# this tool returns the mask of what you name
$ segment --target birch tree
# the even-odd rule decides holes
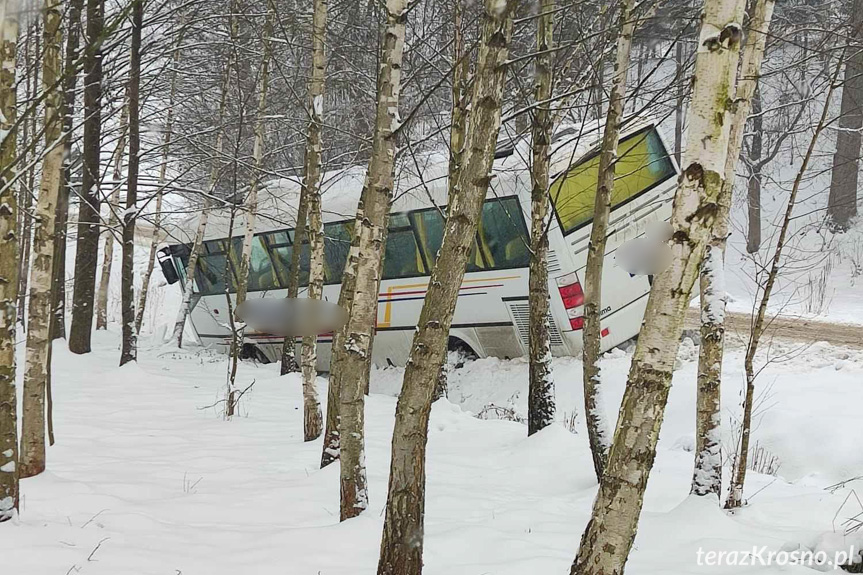
[[[327,19],[327,0],[314,0],[312,26],[312,69],[309,83],[308,106],[309,123],[307,135],[303,187],[307,197],[308,234],[310,249],[310,272],[307,298],[320,300],[323,292],[324,272],[324,230],[322,217],[320,184],[321,178],[321,161],[322,153],[321,134],[323,123],[324,85],[326,66],[325,44]],[[319,437],[322,431],[322,416],[316,388],[317,369],[316,335],[303,337],[301,365],[303,380],[304,418],[304,440],[310,441]]]
[[[554,421],[555,407],[549,317],[548,271],[547,267],[548,241],[547,229],[549,216],[549,153],[553,128],[550,108],[553,82],[552,70],[553,52],[552,54],[555,5],[555,0],[541,0],[539,7],[540,15],[537,21],[537,55],[535,63],[535,77],[536,87],[535,100],[537,107],[533,116],[532,134],[531,205],[531,245],[529,267],[529,383],[528,406],[528,435],[536,433]]]
[[[266,17],[262,35],[263,50],[260,69],[259,86],[259,96],[257,114],[254,130],[253,164],[252,177],[245,207],[245,228],[237,286],[236,302],[238,306],[245,301],[247,295],[249,270],[258,204],[258,189],[264,150],[265,122],[269,81],[269,69],[272,50],[272,32],[275,9],[272,0],[268,0]]]
[[[120,123],[120,136],[114,152],[113,164],[114,168],[113,175],[113,188],[109,201],[109,218],[104,242],[101,272],[96,301],[96,330],[107,330],[107,312],[109,295],[110,279],[113,261],[116,228],[119,220],[118,216],[119,208],[120,191],[123,185],[123,160],[126,144],[126,138],[128,127],[128,103],[124,102]]]
[[[601,324],[600,320],[602,281],[612,195],[614,184],[621,121],[624,109],[628,69],[636,18],[633,12],[636,4],[635,0],[624,0],[620,9],[616,54],[611,89],[600,151],[592,227],[588,248],[585,276],[583,348],[583,380],[586,423],[596,477],[601,480],[608,456],[612,431],[608,429],[600,390],[602,385],[599,363],[601,352]]]
[[[394,187],[395,140],[394,132],[399,123],[399,103],[407,14],[407,0],[387,0],[385,8],[386,22],[382,38],[381,62],[378,71],[376,115],[372,154],[367,172],[357,217],[348,265],[355,269],[353,297],[344,331],[344,356],[341,361],[340,402],[340,515],[342,520],[357,516],[368,507],[368,499],[364,447],[364,393],[368,384],[371,365],[371,347],[377,321],[377,304],[389,213]]]
[[[700,275],[700,296],[701,318],[696,417],[696,437],[695,464],[691,492],[700,496],[709,495],[720,496],[722,467],[721,446],[720,384],[724,344],[726,298],[724,276],[724,265],[726,241],[729,233],[729,220],[736,164],[741,152],[745,128],[760,75],[767,37],[775,0],[756,0],[752,6],[749,22],[749,34],[743,49],[732,114],[728,148],[724,171],[724,180],[718,203],[718,210],[712,236],[707,247]]]
[[[185,26],[180,24],[181,33],[173,53],[169,97],[164,128],[164,139],[158,179],[153,222],[153,232],[151,238],[147,267],[142,277],[142,284],[137,307],[135,321],[135,332],[140,334],[146,308],[151,277],[153,271],[160,238],[162,205],[164,190],[167,184],[167,170],[172,140],[174,109],[177,87],[177,77],[180,58],[180,46]]]
[[[34,257],[30,272],[30,285],[26,350],[26,363],[23,386],[21,445],[19,467],[20,477],[31,477],[44,471],[46,463],[45,428],[46,423],[45,398],[50,376],[51,341],[50,334],[52,303],[51,295],[54,247],[55,215],[63,165],[62,124],[63,94],[55,85],[61,77],[62,18],[59,5],[52,0],[45,0],[44,13],[44,43],[42,59],[42,79],[45,96],[45,122],[44,126],[46,153],[43,162],[41,183],[35,213],[33,248]]]
[[[64,162],[63,179],[58,199],[55,229],[53,283],[52,339],[66,338],[65,306],[66,292],[66,250],[69,201],[72,193],[71,174],[71,157],[75,111],[76,93],[78,77],[78,57],[80,37],[81,16],[85,0],[69,0],[68,5],[67,16],[63,87],[64,96],[63,153]]]
[[[131,12],[131,45],[129,65],[128,95],[129,133],[129,157],[126,202],[122,220],[121,306],[122,330],[120,366],[137,359],[137,333],[135,329],[134,272],[134,240],[136,223],[140,162],[140,91],[141,69],[141,51],[144,5],[145,0],[134,0]]]
[[[186,269],[186,274],[183,286],[183,297],[169,342],[181,348],[186,320],[191,310],[193,290],[198,263],[209,218],[208,204],[210,200],[206,200],[199,218]],[[224,130],[220,127],[225,116],[230,78],[231,63],[229,58],[224,68],[220,87],[219,106],[217,117],[219,125],[216,131],[213,160],[207,190],[211,196],[218,183],[221,167],[221,158],[224,146]]]
[[[16,102],[16,58],[18,27],[18,4],[12,0],[4,0],[0,5],[1,14],[0,43],[0,133],[2,137],[0,144],[0,523],[12,519],[17,513],[19,500],[17,407],[16,384],[16,360],[15,356],[18,277],[17,198],[12,184],[16,176],[16,133],[15,124],[17,119]]]
[[[100,154],[102,91],[102,50],[101,45],[104,28],[104,0],[87,0],[86,49],[84,53],[84,127],[82,180],[79,206],[72,316],[68,345],[71,352],[78,354],[90,353],[91,347],[91,333],[94,309],[94,296],[99,235],[100,201],[99,183],[100,179]]]
[[[783,252],[787,242],[790,225],[802,181],[815,151],[818,139],[829,123],[828,118],[832,96],[837,84],[838,77],[842,64],[841,59],[827,89],[819,120],[814,130],[800,166],[793,182],[782,220],[774,251],[763,287],[759,285],[761,296],[754,317],[744,360],[746,384],[741,425],[740,440],[734,459],[728,497],[725,505],[725,509],[736,509],[744,504],[743,491],[748,465],[749,448],[752,426],[753,407],[755,402],[755,382],[757,374],[754,364],[761,340],[768,325],[767,318],[767,309],[782,263]]]
[[[608,459],[589,521],[571,570],[574,575],[619,574],[623,572],[635,535],[667,400],[685,314],[716,217],[724,178],[737,65],[741,40],[744,5],[743,0],[705,0],[696,58],[686,144],[683,155],[683,172],[679,180],[672,213],[671,265],[655,278],[630,370]]]
[[[422,571],[425,488],[425,455],[432,396],[439,371],[446,358],[448,336],[460,287],[490,181],[497,136],[500,126],[506,67],[513,26],[513,14],[519,4],[518,0],[486,0],[467,132],[466,153],[459,180],[457,194],[448,208],[447,221],[440,250],[430,280],[406,367],[401,393],[397,404],[386,509],[378,568],[378,575],[419,575]]]

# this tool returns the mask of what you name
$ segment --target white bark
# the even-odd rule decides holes
[[[0,202],[0,523],[13,518],[17,512],[19,499],[18,462],[17,399],[16,394],[16,361],[15,357],[18,274],[19,243],[16,229],[18,212],[15,190],[9,184],[16,175],[16,131],[14,127],[16,115],[15,66],[18,30],[18,3],[11,0],[3,0],[0,4],[3,13],[0,17],[0,104]]]
[[[308,106],[309,123],[306,144],[303,186],[307,195],[307,228],[310,247],[310,274],[308,288],[308,299],[322,299],[324,276],[324,230],[322,216],[320,183],[322,154],[321,135],[323,124],[324,88],[326,61],[325,47],[327,16],[327,0],[313,0],[312,48],[312,69],[309,83]],[[304,418],[304,439],[308,441],[316,439],[322,432],[322,415],[316,387],[317,370],[316,335],[303,337],[301,364],[303,380]]]
[[[589,522],[570,573],[579,575],[622,574],[634,539],[666,404],[685,314],[717,213],[728,147],[731,114],[729,109],[734,90],[739,49],[742,38],[743,0],[706,0],[696,60],[683,172],[679,181],[672,214],[671,265],[655,279],[649,298],[644,320],[630,370],[611,449]]]
[[[49,0],[45,1],[44,51],[42,57],[43,89],[50,92],[45,101],[45,140],[47,152],[44,159],[39,195],[36,206],[33,247],[33,261],[30,273],[30,293],[24,381],[22,429],[19,471],[21,477],[29,477],[44,472],[46,462],[45,447],[45,400],[50,374],[51,342],[50,333],[52,300],[51,296],[54,247],[55,213],[63,164],[63,148],[61,144],[63,94],[53,86],[62,73],[60,50],[62,39],[62,21],[59,5]]]
[[[775,0],[757,0],[751,10],[749,35],[743,49],[732,117],[724,175],[724,182],[718,204],[719,208],[700,276],[701,320],[701,345],[699,351],[695,465],[691,490],[693,494],[720,496],[722,467],[721,452],[720,382],[724,344],[726,295],[724,276],[724,262],[726,241],[729,231],[729,217],[736,166],[741,152],[744,132],[759,78]]]

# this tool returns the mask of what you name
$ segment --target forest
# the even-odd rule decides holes
[[[0,571],[19,574],[524,574],[863,572],[863,386],[863,225],[858,218],[863,112],[863,0],[0,0]]]

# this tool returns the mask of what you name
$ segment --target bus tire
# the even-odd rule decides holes
[[[257,363],[266,364],[272,363],[267,356],[257,345],[250,343],[243,343],[240,353],[240,359],[245,360],[251,360]]]
[[[453,360],[452,367],[456,369],[463,367],[466,362],[478,359],[478,354],[473,350],[471,346],[461,339],[453,336],[450,336],[448,340],[448,357],[452,351],[459,355]]]

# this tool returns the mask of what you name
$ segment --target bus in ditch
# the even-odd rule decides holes
[[[475,357],[512,358],[527,355],[529,323],[528,284],[530,201],[530,142],[523,140],[497,148],[492,178],[457,303],[450,333],[450,348]],[[405,365],[443,232],[447,197],[448,154],[416,155],[398,168],[385,251],[372,360],[378,366]],[[615,252],[624,242],[644,235],[650,224],[669,220],[679,169],[655,122],[644,119],[627,125],[621,133],[602,284],[601,336],[604,352],[637,335],[645,312],[651,277],[629,274],[614,263]],[[551,349],[554,356],[576,355],[582,347],[584,275],[597,179],[601,126],[560,130],[552,144],[549,194],[553,215],[548,225],[549,245],[548,257]],[[226,297],[233,298],[245,225],[240,207],[212,208],[194,281],[190,325],[201,344],[227,350],[231,338]],[[300,187],[298,180],[270,181],[260,192],[248,283],[248,297],[285,297],[290,272]],[[356,211],[365,176],[365,165],[325,174],[322,189],[325,241],[325,300],[337,302]],[[278,361],[284,338],[247,329],[244,334],[243,355],[265,361]],[[191,244],[179,243],[162,248],[159,260],[169,284],[184,279]],[[318,369],[328,371],[332,336],[323,334],[318,340]],[[300,298],[308,279],[309,244],[302,244],[300,262]],[[197,222],[191,218],[179,231],[193,238]]]

